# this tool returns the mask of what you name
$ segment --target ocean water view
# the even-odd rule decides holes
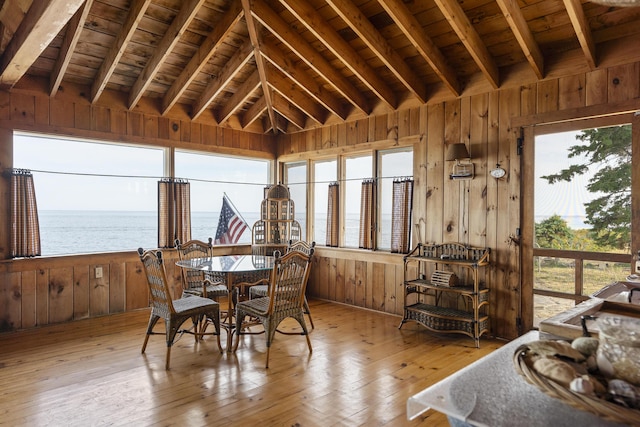
[[[139,246],[146,249],[157,247],[157,215],[155,211],[89,211],[39,210],[42,256],[120,251],[135,251]],[[205,241],[210,237],[215,238],[220,212],[191,212],[192,225],[191,230],[192,238]],[[359,214],[350,214],[347,218],[345,229],[347,246],[357,247],[359,227]],[[251,244],[251,227],[259,218],[259,212],[242,212],[241,214],[249,227],[240,237],[239,243]],[[326,215],[317,215],[316,220],[316,240],[319,245],[324,244],[326,231]],[[383,242],[389,242],[391,218],[387,215],[383,220]],[[304,233],[305,226],[304,221],[298,220]]]

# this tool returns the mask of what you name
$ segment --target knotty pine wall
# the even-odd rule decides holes
[[[524,332],[529,328],[532,316],[531,284],[520,284],[520,253],[531,247],[531,236],[525,232],[517,245],[522,205],[521,172],[532,165],[532,160],[518,155],[518,141],[524,127],[562,120],[568,121],[588,116],[594,117],[640,108],[640,63],[632,63],[523,85],[511,82],[500,90],[466,96],[453,100],[403,108],[391,114],[378,114],[341,124],[333,124],[276,137],[191,122],[187,116],[174,118],[160,117],[153,106],[126,111],[125,100],[111,93],[95,105],[88,104],[80,88],[48,98],[45,84],[28,90],[0,91],[0,168],[11,167],[11,132],[15,129],[162,146],[201,149],[230,154],[255,154],[284,162],[352,152],[364,149],[380,149],[403,145],[414,146],[414,165],[407,165],[415,180],[413,221],[415,241],[442,243],[454,241],[491,248],[491,267],[483,278],[490,289],[491,334],[512,339],[519,333],[518,318],[522,318]],[[32,327],[141,308],[147,305],[145,283],[136,252],[114,253],[0,261],[0,329],[6,331]],[[404,273],[402,255],[319,246],[314,259],[308,292],[310,296],[386,312],[400,317],[402,313],[402,282]],[[475,168],[475,179],[467,181],[448,180],[451,163],[444,161],[446,143],[467,143]],[[0,214],[0,256],[8,258],[9,226],[8,180],[0,181],[0,196],[3,207]],[[490,177],[489,172],[497,163],[507,170],[507,176],[498,181]],[[180,274],[167,261],[169,275],[177,290]],[[249,247],[221,248],[224,253],[248,253]],[[95,266],[103,266],[104,277],[101,281],[91,276]]]

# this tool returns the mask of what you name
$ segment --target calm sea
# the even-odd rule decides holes
[[[139,246],[146,249],[157,247],[157,216],[155,211],[91,211],[39,210],[42,256],[87,253],[96,253],[116,251],[135,251]],[[220,212],[192,212],[192,238],[205,241],[210,237],[215,237]],[[348,215],[345,227],[348,246],[357,247],[359,214]],[[250,227],[240,237],[239,243],[251,244],[251,227],[259,218],[259,212],[240,213]],[[320,237],[317,244],[324,244],[326,217],[318,217],[316,235]],[[389,239],[390,218],[383,220],[384,238]],[[304,222],[299,220],[303,231],[305,227]]]

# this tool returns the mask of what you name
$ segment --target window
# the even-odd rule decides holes
[[[290,196],[294,204],[295,210],[295,218],[300,225],[302,233],[301,239],[305,241],[306,231],[306,215],[307,193],[307,165],[305,161],[301,163],[292,163],[284,165],[284,181],[286,182],[290,192]]]
[[[362,179],[371,179],[373,175],[372,154],[344,158],[345,167],[344,198],[344,246],[357,248],[359,244],[360,214]]]
[[[393,179],[396,177],[409,176],[413,176],[413,151],[408,147],[403,149],[386,150],[378,152],[378,163],[379,177],[378,186],[380,193],[380,205],[381,211],[379,212],[380,234],[378,241],[378,248],[385,250],[390,250],[391,246],[391,230],[393,191]]]
[[[253,225],[260,217],[261,204],[265,196],[264,189],[269,184],[270,162],[266,160],[248,159],[175,150],[175,177],[188,179],[191,187],[191,210],[192,238],[206,241],[210,237],[214,238],[216,231],[224,193],[248,225],[248,229],[240,237],[237,243],[251,243],[252,239],[251,229]]]
[[[314,183],[313,187],[314,191],[314,231],[313,240],[318,244],[326,244],[328,193],[328,187],[331,182],[335,182],[337,178],[337,160],[330,160],[328,161],[313,162],[314,172]]]
[[[115,251],[135,250],[139,247],[149,248],[157,246],[157,178],[163,175],[163,150],[158,148],[145,148],[127,145],[55,138],[48,136],[23,133],[14,133],[13,162],[15,168],[30,169],[33,173],[40,224],[42,256]]]

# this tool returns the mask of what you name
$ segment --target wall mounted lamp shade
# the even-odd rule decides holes
[[[471,157],[464,143],[455,143],[449,145],[445,156],[446,161],[456,161],[452,168],[450,179],[466,180],[473,179],[474,175],[474,165],[470,161]],[[460,159],[467,159],[467,162],[461,163]]]

